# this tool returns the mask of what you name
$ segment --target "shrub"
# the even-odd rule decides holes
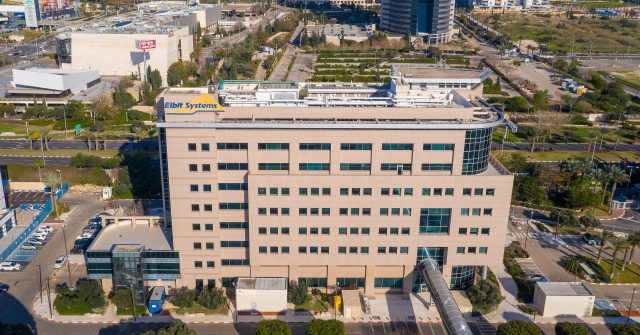
[[[196,298],[195,291],[184,287],[179,289],[171,300],[171,303],[177,307],[188,308],[192,307]]]
[[[309,322],[305,327],[305,335],[345,335],[345,328],[344,323],[338,320],[330,320],[314,319]]]
[[[526,321],[520,320],[513,320],[506,323],[500,324],[497,329],[496,335],[542,335],[541,330],[534,324]]]
[[[256,324],[256,335],[291,335],[291,331],[286,321],[278,320],[263,320]]]
[[[76,284],[76,288],[73,290],[68,287],[66,283],[60,284],[56,286],[56,291],[57,295],[54,304],[59,313],[65,315],[80,315],[88,313],[97,308],[103,307],[105,304],[104,293],[102,288],[97,281],[83,278],[78,280]]]
[[[632,324],[615,324],[611,329],[612,334],[615,335],[640,335],[640,328],[638,325]]]
[[[587,328],[580,324],[567,322],[561,322],[556,324],[555,329],[556,335],[591,335]]]
[[[86,155],[79,153],[70,158],[70,165],[79,168],[85,168],[96,167],[106,169],[111,169],[117,167],[121,163],[122,157],[103,158],[96,156],[90,155]]]
[[[127,289],[118,289],[115,291],[110,293],[109,298],[114,305],[116,305],[118,309],[126,309],[131,308],[133,303],[132,298],[131,291]]]
[[[221,307],[226,305],[226,298],[224,292],[222,288],[212,288],[210,289],[205,289],[201,291],[197,299],[198,304],[202,306],[213,310],[217,310]]]
[[[288,302],[292,303],[296,305],[300,305],[304,303],[308,299],[307,288],[305,284],[299,284],[295,281],[291,281],[288,288],[287,297]]]
[[[177,320],[165,327],[152,330],[141,333],[138,335],[198,335],[194,330],[188,328],[186,324],[181,321]]]
[[[489,313],[497,308],[504,298],[501,294],[499,287],[487,280],[482,280],[468,290],[468,297],[473,306],[473,309],[483,314]]]

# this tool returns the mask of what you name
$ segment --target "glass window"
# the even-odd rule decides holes
[[[347,233],[347,228],[345,227],[340,227],[339,230],[339,235],[346,235]]]
[[[214,243],[212,242],[206,242],[205,244],[205,248],[208,250],[213,250],[214,248]]]
[[[349,233],[352,235],[358,235],[359,230],[358,229],[357,227],[353,227],[349,228]]]
[[[194,242],[193,244],[193,248],[196,250],[198,250],[202,249],[202,244],[199,242]]]
[[[192,172],[196,172],[198,171],[197,166],[197,164],[189,164],[189,171]]]
[[[248,168],[248,164],[246,163],[218,163],[218,170],[247,170]]]
[[[369,252],[369,247],[363,246],[364,247],[360,247],[360,253],[363,254],[368,254]]]
[[[240,150],[247,149],[247,143],[217,143],[217,149],[220,150]]]
[[[339,214],[342,215],[348,215],[348,208],[340,208],[339,210]]]
[[[442,196],[442,188],[435,188],[433,191],[433,195],[436,196]]]
[[[192,230],[196,231],[200,231],[201,229],[201,225],[199,224],[192,224]]]
[[[310,208],[310,215],[316,216],[319,215],[319,208]]]
[[[412,165],[407,163],[381,163],[381,171],[410,171],[412,167]]]
[[[224,210],[243,210],[248,209],[248,204],[246,203],[219,203],[219,209]]]
[[[289,254],[290,250],[291,249],[287,246],[282,246],[281,249],[281,253],[285,254]]]
[[[430,196],[431,194],[431,189],[429,188],[422,188],[422,195],[425,196]]]
[[[271,246],[270,249],[270,253],[275,254],[277,254],[279,249],[277,246]]]
[[[486,247],[479,247],[479,253],[482,254],[487,254],[488,250],[488,248]]]
[[[211,167],[210,164],[202,164],[202,171],[205,172],[209,172],[211,171]]]
[[[287,163],[258,163],[258,169],[264,171],[284,171],[289,170],[289,164]]]
[[[369,235],[370,233],[370,228],[366,227],[365,228],[361,228],[361,234],[364,235]]]
[[[469,230],[471,235],[478,235],[479,229],[477,228],[470,228],[470,230]]]
[[[269,211],[270,215],[278,215],[278,208],[270,208]]]
[[[490,235],[490,228],[481,228],[481,234],[484,235]]]
[[[320,194],[320,189],[318,188],[311,188],[310,191],[311,191],[311,195],[314,196],[319,196]]]
[[[382,146],[382,150],[413,150],[413,144],[401,143],[383,143]]]
[[[201,143],[201,150],[204,151],[210,151],[210,144],[208,143]]]
[[[203,191],[206,192],[210,192],[212,191],[212,187],[211,184],[203,184]]]
[[[208,223],[206,224],[205,225],[205,230],[208,231],[213,231],[213,224]]]
[[[262,235],[266,234],[267,232],[267,228],[265,227],[259,227],[258,230],[259,234]]]
[[[371,144],[363,143],[341,143],[341,150],[371,150]]]
[[[308,212],[307,209],[308,208],[299,208],[299,215],[304,216],[306,216]]]
[[[340,195],[343,196],[348,196],[349,194],[349,189],[347,188],[340,188]]]
[[[352,254],[357,254],[358,250],[358,247],[349,247],[349,253]]]
[[[277,235],[278,233],[278,228],[276,227],[270,227],[269,230],[270,234],[274,234]]]
[[[390,195],[390,189],[388,188],[381,188],[381,195]]]
[[[281,208],[281,215],[286,216],[288,216],[290,213],[290,209],[288,208]]]
[[[194,212],[196,212],[200,210],[199,205],[197,204],[192,204],[191,206],[191,210]]]
[[[299,170],[304,171],[328,171],[330,168],[330,164],[328,163],[299,163]]]
[[[364,188],[363,191],[363,195],[367,196],[371,196],[372,194],[372,188]]]
[[[191,184],[190,187],[190,191],[193,192],[198,192],[199,188],[197,184]]]
[[[387,235],[388,229],[389,228],[381,227],[380,226],[378,234],[381,235]]]
[[[407,247],[400,247],[400,254],[408,254],[409,252],[409,248]]]
[[[400,208],[392,208],[391,211],[391,215],[398,216],[400,215]]]
[[[320,252],[323,254],[329,254],[329,247],[327,246],[323,246],[320,248]]]
[[[328,143],[300,143],[299,145],[299,149],[302,150],[330,150],[332,144]]]
[[[340,163],[340,170],[345,171],[369,171],[371,170],[370,163]]]
[[[420,218],[420,234],[448,234],[451,220],[451,208],[422,208]]]
[[[202,268],[202,263],[203,265],[202,261],[194,261],[194,267],[197,268]]]
[[[351,195],[355,196],[359,196],[360,194],[360,188],[351,188]]]
[[[307,188],[299,188],[299,195],[304,196],[308,195],[307,190],[308,192]]]
[[[471,194],[472,189],[470,188],[463,188],[463,195],[466,196],[470,196]]]
[[[338,253],[341,254],[346,254],[346,247],[342,246],[340,247],[338,247]]]
[[[260,246],[259,249],[259,253],[264,254],[268,253],[267,252],[267,247],[265,246]]]
[[[469,208],[461,208],[460,210],[460,214],[463,216],[468,216],[469,214]]]
[[[401,194],[401,190],[402,192],[401,188],[392,188],[392,194],[395,195],[400,196]]]
[[[322,214],[323,216],[327,216],[330,215],[330,208],[322,208]]]
[[[378,247],[377,249],[377,253],[380,254],[385,254],[386,252],[386,247]]]
[[[322,195],[331,195],[331,188],[322,188]]]
[[[272,195],[278,195],[278,188],[273,188],[273,187],[269,189],[269,194]]]
[[[330,233],[330,228],[328,227],[322,227],[321,230],[321,234],[325,235],[329,235]]]
[[[404,235],[409,235],[410,233],[410,228],[406,227],[403,227],[401,230],[401,234]]]
[[[288,188],[281,188],[281,195],[286,196],[290,195],[290,189]]]
[[[403,208],[403,216],[411,216],[411,210],[413,209],[409,208]]]
[[[483,189],[481,188],[475,188],[474,191],[474,195],[477,196],[482,196],[483,194]]]
[[[266,189],[267,188],[262,187],[258,188],[258,195],[266,195]]]
[[[452,188],[446,188],[445,191],[445,195],[448,196],[453,196],[454,194],[454,189]]]
[[[350,215],[355,216],[359,216],[360,210],[359,208],[351,208],[350,213]]]
[[[398,235],[399,233],[399,228],[397,228],[393,227],[389,229],[390,235]]]
[[[456,253],[459,254],[465,254],[465,247],[457,247],[456,249]]]
[[[404,188],[404,195],[407,196],[412,196],[413,194],[413,188]]]
[[[307,235],[307,228],[305,227],[299,227],[299,234],[302,235]]]
[[[319,231],[319,228],[315,227],[311,227],[310,229],[309,227],[309,233],[312,235],[318,235]]]
[[[452,167],[452,164],[446,164],[442,163],[444,164],[422,164],[422,170],[425,171],[451,171]]]
[[[459,228],[458,230],[458,234],[461,235],[466,235],[467,233],[467,228]]]
[[[380,208],[380,215],[383,216],[387,216],[389,213],[389,209],[387,208]]]
[[[465,175],[479,174],[487,170],[491,144],[492,128],[486,128],[482,129],[467,130],[465,136],[465,140],[463,156],[462,174]]]
[[[476,252],[476,247],[468,247],[467,250],[468,253],[471,254],[475,254]]]
[[[494,196],[495,193],[495,189],[493,188],[487,188],[485,191],[485,195],[490,196]]]
[[[492,214],[492,209],[490,208],[484,208],[483,211],[483,215],[487,216],[491,216]]]
[[[443,151],[446,150],[454,150],[454,144],[423,144],[423,150]]]
[[[370,216],[371,214],[371,208],[363,208],[362,211],[362,215],[365,216]]]
[[[197,149],[197,147],[196,143],[188,143],[188,151],[196,151]]]
[[[388,247],[388,253],[391,254],[397,254],[397,247]]]
[[[258,143],[258,150],[288,150],[289,148],[289,143]]]
[[[301,254],[306,254],[307,252],[307,247],[305,246],[301,246],[298,248],[298,252]]]
[[[285,235],[289,235],[290,233],[290,228],[288,227],[282,227],[281,230],[281,234]]]
[[[213,261],[208,261],[206,262],[207,268],[214,268],[215,266],[215,262]]]
[[[212,204],[204,204],[204,211],[209,212],[211,212],[213,207]]]
[[[481,211],[481,209],[479,208],[473,208],[472,211],[472,215],[475,216],[479,216]]]

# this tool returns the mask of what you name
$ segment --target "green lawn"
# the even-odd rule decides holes
[[[25,124],[2,123],[1,123],[0,124],[0,133],[7,132],[12,132],[18,134],[26,134],[26,129]]]
[[[640,283],[640,265],[635,263],[631,263],[627,264],[625,271],[620,273],[619,280],[618,280],[617,274],[620,270],[622,266],[622,261],[617,259],[616,264],[616,269],[611,283]],[[611,265],[611,259],[602,259],[600,265],[608,277],[610,275]],[[618,257],[622,257],[622,251]]]
[[[117,310],[116,314],[119,315],[132,315],[132,311],[131,307],[127,307],[129,308],[117,308]],[[139,305],[135,307],[136,315],[136,316],[140,316],[145,315],[147,311],[146,306],[140,305]]]
[[[48,173],[59,173],[55,170],[60,170],[61,172],[63,181],[67,182],[71,185],[86,184],[91,184],[101,186],[108,186],[111,181],[105,171],[99,168],[91,168],[79,169],[74,167],[64,166],[48,166],[42,168],[42,174],[45,175]],[[26,165],[9,164],[8,167],[9,172],[8,173],[12,181],[19,182],[33,182],[39,180],[38,171],[30,166]]]
[[[309,297],[304,303],[300,305],[296,305],[295,308],[296,311],[306,311],[319,313],[328,311],[330,306],[328,303],[320,300],[312,300],[310,296]]]
[[[94,151],[96,150],[76,149],[52,149],[50,150],[45,150],[44,153],[45,156],[73,156],[79,153],[95,156],[102,157],[112,157],[116,156],[120,152],[117,150],[111,150],[113,149]],[[0,149],[0,155],[22,155],[41,156],[42,153],[39,148],[34,150],[24,149]],[[34,157],[35,160],[38,157]]]
[[[181,315],[188,314],[220,314],[224,315],[228,314],[228,310],[227,306],[224,306],[217,310],[214,310],[206,308],[202,306],[195,302],[194,303],[193,307],[189,308],[184,308],[184,307],[177,309],[177,313]]]
[[[591,158],[591,155],[585,151],[551,151],[539,152],[537,151],[532,153],[527,151],[504,150],[504,155],[509,155],[515,153],[522,153],[531,161],[561,161],[566,159]],[[626,158],[632,161],[640,161],[640,153],[634,152],[616,151],[618,152],[596,152],[595,157],[596,160],[611,161],[619,161]],[[494,151],[499,152],[499,149]]]
[[[80,303],[70,306],[63,306],[57,296],[53,305],[57,312],[61,315],[82,315],[93,312],[91,308],[85,304],[80,304]]]

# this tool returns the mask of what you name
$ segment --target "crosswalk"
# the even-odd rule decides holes
[[[543,233],[535,230],[531,230],[528,232],[525,230],[511,231],[507,236],[506,242],[506,246],[510,245],[514,241],[523,241],[527,238],[532,239],[538,240],[550,245],[561,246],[568,247],[566,246],[570,245],[576,246],[582,243],[582,236],[564,235],[556,235],[548,233]]]

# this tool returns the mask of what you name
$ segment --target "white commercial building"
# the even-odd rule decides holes
[[[239,315],[251,314],[274,315],[286,313],[287,307],[287,278],[238,278],[236,289],[236,307]]]
[[[100,82],[98,71],[94,70],[53,69],[32,68],[26,69],[12,69],[13,76],[12,87],[7,90],[8,95],[17,96],[63,96],[69,94],[77,94],[86,89]]]
[[[577,282],[552,282],[546,283],[540,282],[536,284],[533,301],[536,311],[543,317],[571,316],[584,317],[591,316],[593,308],[595,297],[583,283]]]
[[[9,184],[9,180],[6,179],[6,176],[2,176],[3,172],[4,171],[0,170],[0,238],[2,238],[11,228],[15,226],[16,222],[15,217],[15,213],[13,209],[7,207],[6,199],[5,194],[5,188],[9,189],[8,188]],[[1,254],[4,250],[0,249]]]

